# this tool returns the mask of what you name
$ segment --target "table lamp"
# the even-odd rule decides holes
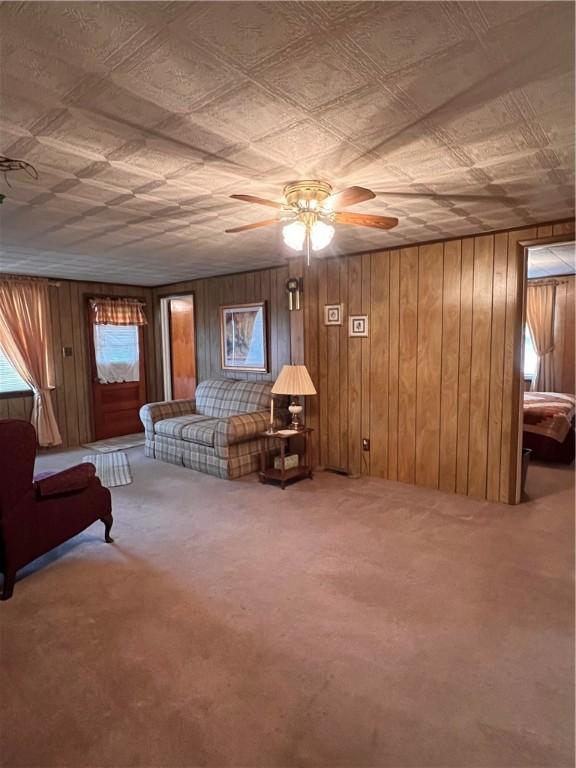
[[[300,415],[303,409],[299,402],[299,396],[316,394],[316,390],[305,365],[284,365],[278,377],[271,390],[273,394],[291,395],[291,402],[289,406],[289,411],[292,417],[290,428],[296,430],[300,430],[304,428],[304,424],[300,421]]]

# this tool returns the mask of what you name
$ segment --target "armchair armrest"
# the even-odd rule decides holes
[[[82,490],[86,488],[95,477],[95,468],[93,464],[86,462],[74,466],[61,472],[45,476],[41,476],[33,482],[37,496],[42,498]]]
[[[139,414],[142,422],[145,428],[146,440],[153,440],[154,434],[154,424],[158,421],[175,416],[191,414],[196,413],[196,403],[194,399],[178,400],[157,402],[147,404],[141,407]]]
[[[270,422],[270,412],[266,410],[248,413],[238,414],[221,420],[218,424],[215,431],[215,446],[223,447],[255,438],[268,429]],[[281,415],[274,420],[274,425],[275,429],[283,428],[285,420]]]

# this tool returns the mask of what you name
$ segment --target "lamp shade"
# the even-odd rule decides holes
[[[284,365],[278,377],[271,390],[272,394],[297,395],[312,395],[316,394],[316,390],[305,365]]]

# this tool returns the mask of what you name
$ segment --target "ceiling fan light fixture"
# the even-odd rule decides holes
[[[310,233],[311,244],[313,251],[320,251],[329,245],[334,236],[335,230],[333,226],[322,221],[317,220],[312,226]]]
[[[285,244],[292,249],[300,252],[303,248],[307,230],[306,225],[300,221],[295,221],[287,224],[283,227],[283,239]]]

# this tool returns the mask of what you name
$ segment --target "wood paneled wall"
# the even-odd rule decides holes
[[[139,297],[146,301],[148,318],[151,325],[145,328],[147,359],[147,387],[149,400],[156,399],[156,388],[152,296],[152,289],[120,285],[87,282],[60,281],[60,286],[50,287],[50,295],[55,382],[55,389],[52,395],[56,416],[63,440],[63,447],[74,447],[93,439],[92,399],[88,345],[87,310],[87,298],[94,295]],[[0,400],[0,418],[11,417],[29,419],[32,407],[32,396]],[[72,357],[64,357],[63,349],[66,345],[72,348]]]
[[[560,278],[561,282],[556,289],[555,324],[555,348],[553,353],[556,387],[558,391],[572,394],[576,394],[576,385],[575,381],[576,367],[575,353],[576,349],[576,319],[575,315],[576,299],[576,278],[572,276]]]
[[[573,223],[508,231],[338,259],[316,260],[305,274],[305,304],[304,323],[305,359],[320,395],[307,399],[307,422],[317,430],[317,461],[322,465],[357,475],[366,474],[503,502],[516,501],[521,377],[521,341],[523,309],[524,259],[520,242],[573,231]],[[368,314],[371,330],[368,338],[348,338],[348,326],[324,326],[324,304],[344,303],[344,315]],[[370,439],[370,452],[362,451],[363,437]]]
[[[253,380],[275,380],[283,365],[290,362],[290,323],[285,283],[288,277],[288,266],[179,283],[153,289],[156,320],[156,357],[157,389],[159,397],[163,397],[160,299],[167,296],[192,293],[194,295],[197,357],[197,382],[212,377],[226,377]],[[220,325],[220,305],[246,303],[266,300],[268,316],[267,330],[268,336],[269,373],[252,373],[222,370],[221,364]]]

